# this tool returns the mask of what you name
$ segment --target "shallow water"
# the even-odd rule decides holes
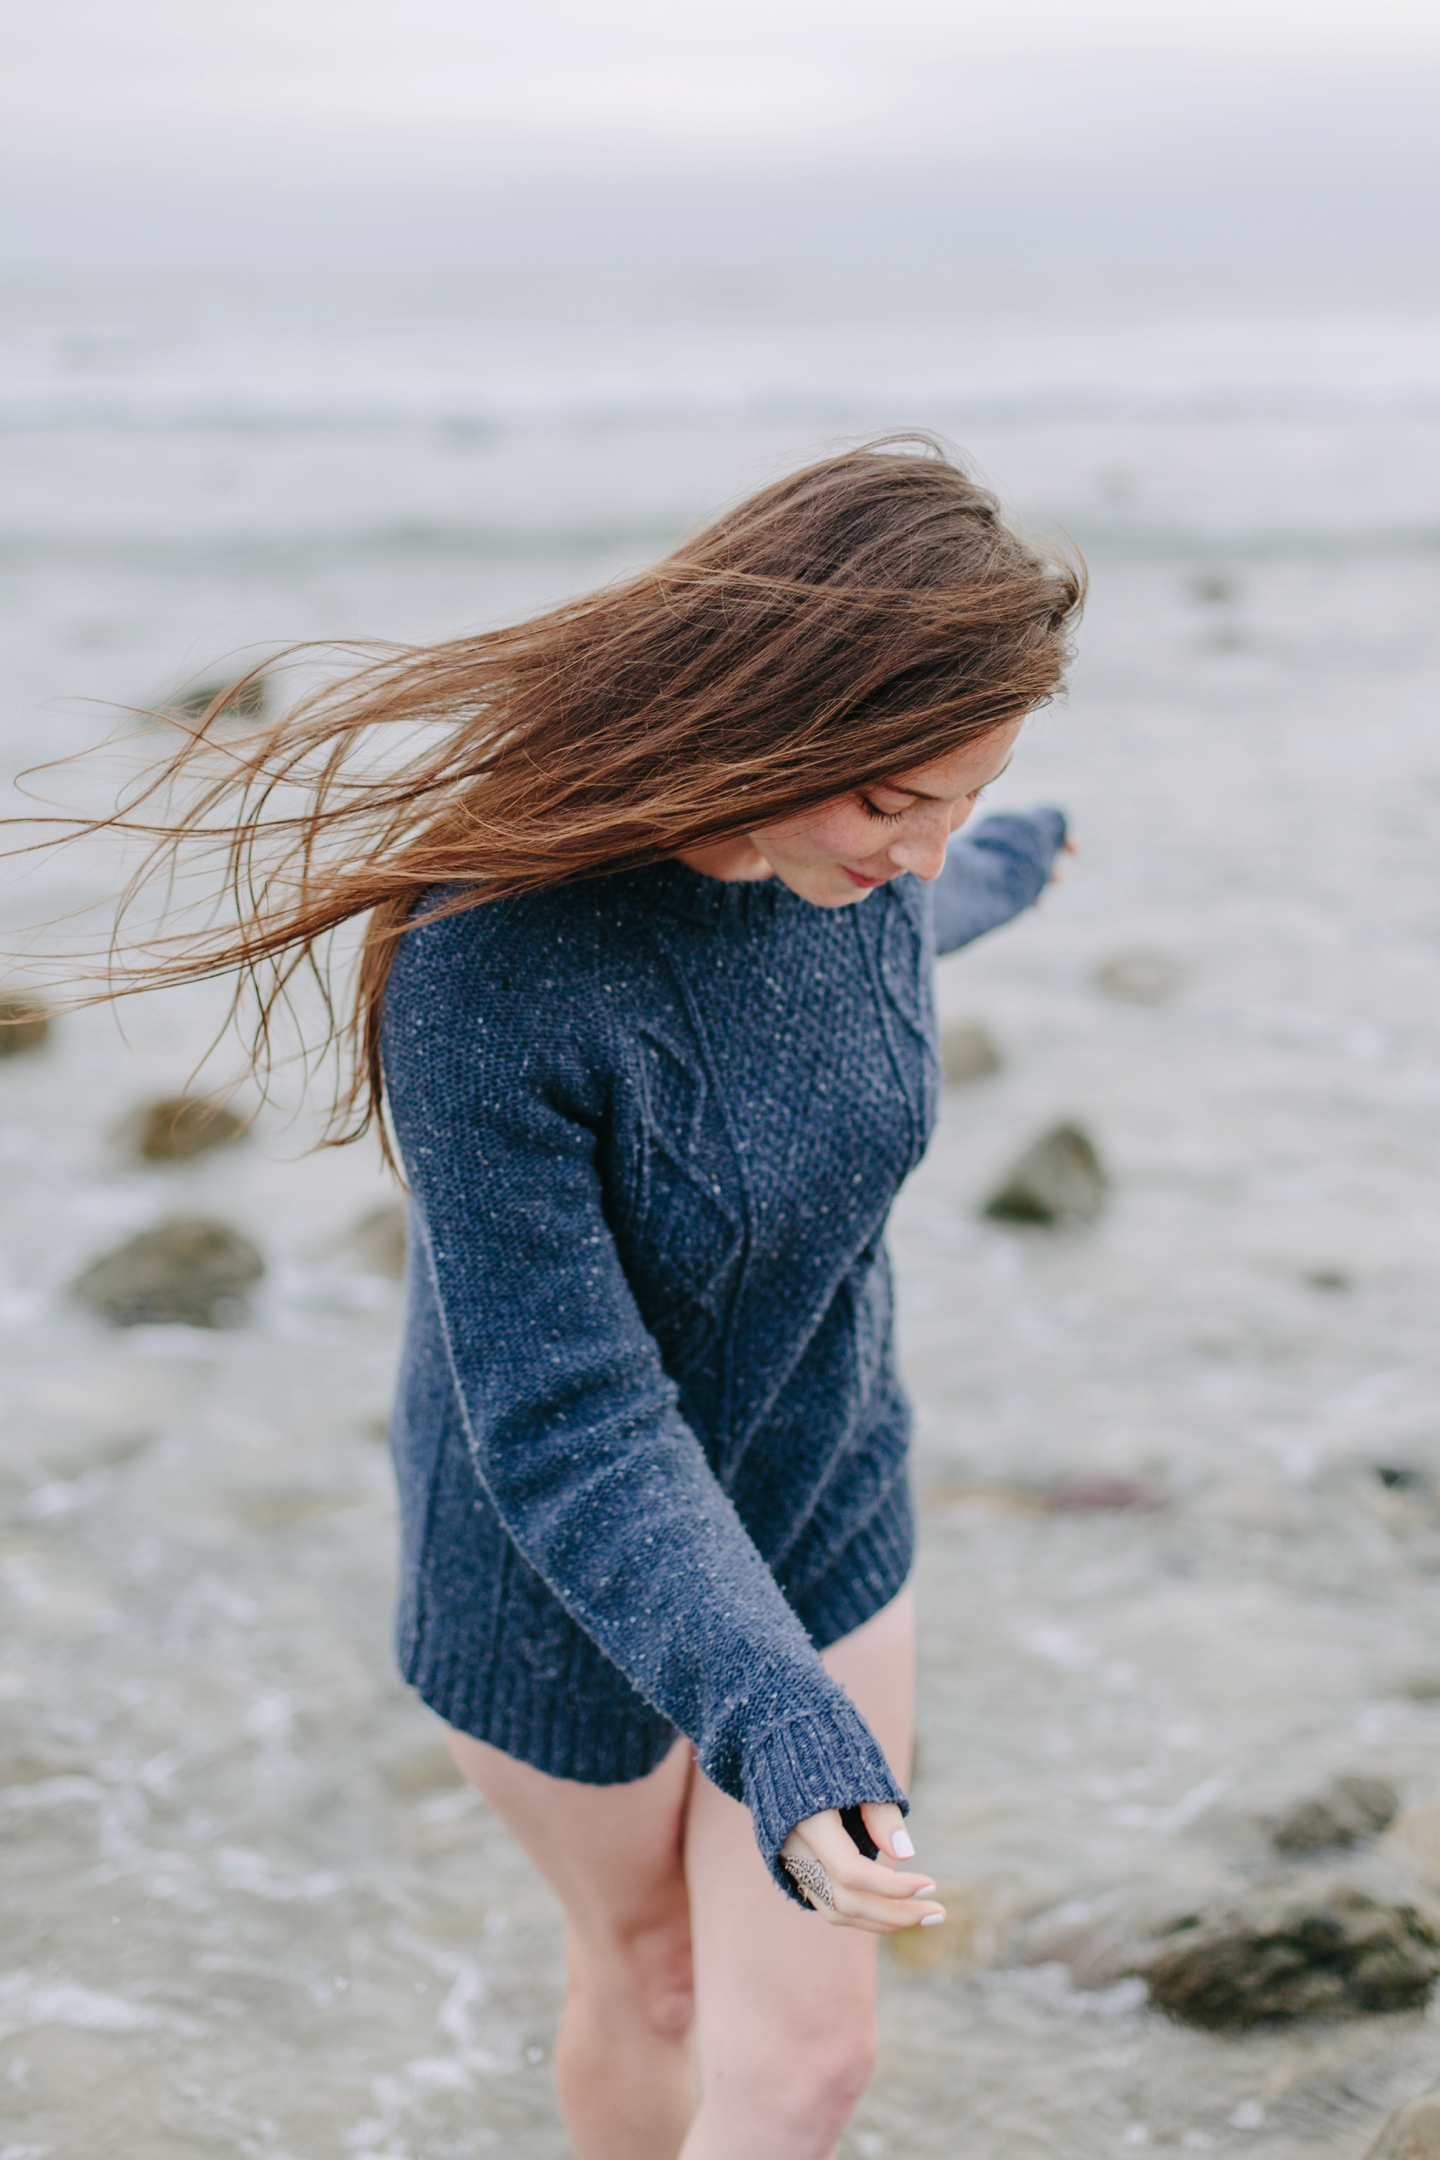
[[[1338,1770],[1391,1777],[1406,1813],[1348,1878],[1440,1897],[1440,1451],[1434,1320],[1440,1186],[1440,931],[1435,336],[1423,321],[1190,320],[901,313],[684,311],[577,324],[520,304],[399,339],[376,296],[340,296],[304,335],[261,294],[237,330],[196,299],[15,296],[7,335],[33,357],[4,551],[9,765],[87,741],[100,699],[139,705],[245,643],[332,632],[434,636],[583,586],[658,546],[711,504],[843,434],[917,415],[951,429],[1012,498],[1064,521],[1090,552],[1095,590],[1070,705],[1037,721],[996,801],[1067,803],[1083,852],[1037,913],[942,967],[942,1005],[985,1021],[1007,1054],[998,1075],[949,1095],[935,1147],[899,1204],[894,1235],[924,1528],[917,1843],[950,1893],[955,1924],[914,1959],[887,1959],[884,2056],[846,2155],[1005,2160],[1172,2150],[1357,2160],[1389,2107],[1440,2074],[1440,2027],[1426,2015],[1221,2040],[1167,2026],[1105,1962],[1112,1937],[1277,1874],[1261,1818]],[[183,1082],[216,1008],[194,995],[74,1019],[41,1055],[0,1063],[5,1393],[1,1794],[7,1925],[0,1977],[0,2155],[419,2160],[563,2153],[547,2083],[560,1958],[550,1902],[449,1764],[389,1666],[392,1511],[381,1437],[398,1319],[395,1288],[347,1259],[341,1234],[386,1188],[362,1151],[316,1157],[270,1112],[247,1143],[184,1167],[135,1169],[110,1135],[132,1104]],[[253,1326],[109,1333],[70,1306],[63,1286],[93,1254],[163,1213],[217,1212],[261,1243],[271,1268]],[[980,1221],[976,1207],[1018,1146],[1061,1114],[1085,1122],[1113,1174],[1111,1205],[1090,1230],[1016,1233]],[[1096,965],[1136,947],[1171,956],[1184,978],[1167,1003],[1130,1007],[1099,994]],[[1046,1496],[1061,1475],[1134,1480],[1163,1505],[1057,1513]],[[101,889],[104,866],[72,862],[11,888],[8,919]]]

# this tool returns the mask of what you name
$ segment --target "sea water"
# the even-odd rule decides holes
[[[916,1401],[922,1655],[914,1831],[954,1915],[923,1955],[886,1956],[883,2060],[845,2154],[1004,2160],[1168,2150],[1358,2157],[1389,2108],[1440,2073],[1440,2030],[1423,2014],[1217,2040],[1164,2024],[1123,1971],[1125,1934],[1289,1876],[1266,1845],[1266,1817],[1341,1770],[1390,1778],[1405,1812],[1349,1876],[1414,1900],[1440,1893],[1440,1444],[1435,1317],[1440,1187],[1440,631],[1440,316],[1411,303],[1037,284],[787,283],[742,277],[613,285],[193,282],[10,289],[3,298],[3,758],[8,775],[70,757],[113,730],[130,760],[173,739],[132,716],[300,639],[435,639],[502,620],[623,573],[753,486],[833,448],[907,426],[938,431],[1031,527],[1073,537],[1093,577],[1070,700],[1034,721],[994,804],[1064,803],[1081,850],[1038,911],[940,969],[941,1007],[991,1030],[1003,1069],[947,1096],[939,1132],[894,1221],[904,1363]],[[372,1150],[306,1154],[313,1128],[282,1099],[242,1144],[177,1167],[138,1167],[117,1131],[136,1104],[185,1084],[224,1005],[214,987],[62,1018],[46,1051],[0,1063],[6,1443],[0,1479],[0,1785],[7,1920],[0,1955],[0,2154],[418,2160],[562,2155],[547,2068],[561,1973],[555,1909],[393,1678],[387,1637],[394,1519],[382,1442],[399,1297],[345,1242],[387,1189]],[[66,1291],[87,1261],[158,1218],[213,1213],[258,1243],[269,1269],[250,1325],[106,1332]],[[978,1212],[1016,1150],[1060,1117],[1085,1125],[1111,1175],[1109,1206],[1092,1226],[1017,1232]],[[5,931],[105,898],[110,858],[80,849],[12,872]],[[99,804],[111,769],[84,763],[30,777],[10,804]],[[1149,1006],[1105,995],[1096,970],[1135,951],[1166,964],[1174,990]],[[1056,1508],[1068,1489],[1136,1505]]]

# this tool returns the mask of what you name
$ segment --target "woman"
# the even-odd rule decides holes
[[[931,961],[1037,899],[1065,833],[1059,812],[989,819],[974,839],[948,844],[1062,675],[1081,582],[1007,532],[991,499],[939,453],[881,446],[830,459],[758,494],[653,570],[515,629],[381,659],[265,736],[233,744],[217,777],[204,741],[181,755],[210,776],[180,830],[226,846],[243,930],[173,947],[146,979],[267,968],[262,1017],[329,930],[365,913],[350,1104],[387,1109],[413,1201],[408,1323],[393,1429],[403,1531],[399,1639],[403,1672],[445,1722],[453,1757],[551,1882],[566,1911],[569,1991],[554,2058],[559,2101],[578,2160],[818,2160],[833,2153],[872,2063],[875,1937],[944,1917],[903,1826],[913,1663],[906,1405],[894,1370],[884,1220],[935,1115]],[[396,756],[374,757],[375,727],[421,723]],[[288,815],[273,814],[276,786],[309,789]]]

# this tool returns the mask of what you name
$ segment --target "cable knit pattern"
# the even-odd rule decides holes
[[[392,1114],[413,1197],[408,1321],[392,1432],[403,1523],[398,1646],[403,1674],[446,1721],[555,1776],[602,1784],[644,1776],[683,1732],[707,1777],[748,1807],[777,1884],[794,1894],[776,1856],[794,1824],[822,1808],[904,1797],[867,1725],[816,1654],[888,1604],[910,1571],[912,1532],[905,1464],[909,1412],[895,1370],[884,1224],[896,1191],[926,1146],[938,1089],[931,982],[933,957],[991,929],[1037,899],[1065,830],[1058,811],[992,818],[953,845],[935,886],[903,877],[846,910],[815,909],[777,882],[722,884],[673,862],[473,909],[407,933],[387,988],[383,1055]]]

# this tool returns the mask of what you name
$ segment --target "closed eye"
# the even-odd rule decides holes
[[[870,818],[887,823],[898,822],[905,814],[904,809],[894,812],[886,812],[877,807],[863,792],[858,798],[863,810]]]

